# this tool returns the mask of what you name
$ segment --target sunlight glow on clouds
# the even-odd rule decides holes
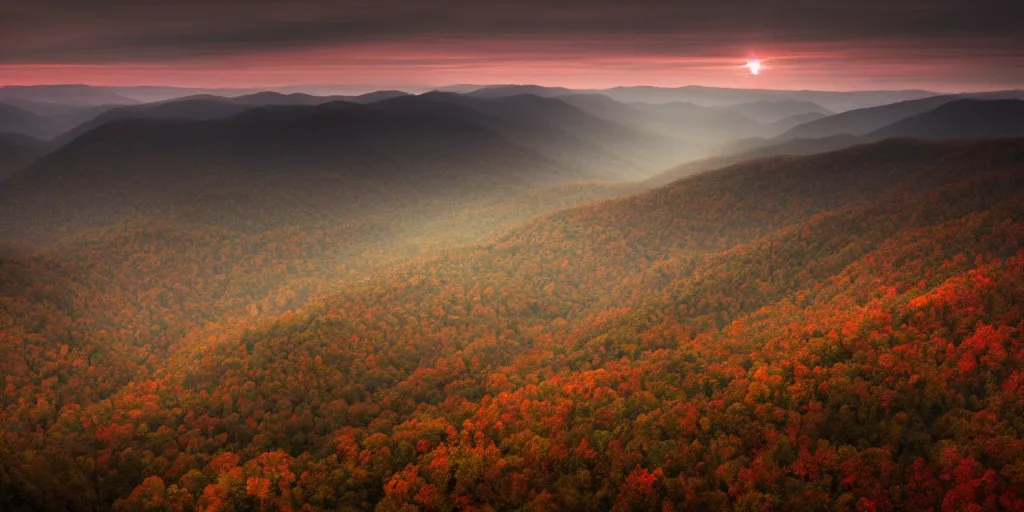
[[[869,89],[920,88],[938,90],[973,90],[1008,88],[1024,80],[1020,68],[999,65],[1016,58],[1013,53],[978,56],[964,49],[943,48],[941,41],[890,43],[868,40],[857,44],[786,42],[745,46],[740,42],[721,46],[697,37],[594,36],[559,37],[537,37],[473,39],[446,37],[424,37],[387,41],[366,41],[307,48],[290,48],[168,59],[129,59],[113,62],[0,63],[0,84],[85,83],[96,85],[162,84],[201,87],[278,87],[290,85],[364,85],[368,88],[425,88],[462,83],[522,83],[579,88],[603,88],[626,85],[674,87],[697,84],[710,86],[781,89]],[[737,55],[754,55],[744,65],[736,66]],[[764,73],[770,61],[772,73]]]

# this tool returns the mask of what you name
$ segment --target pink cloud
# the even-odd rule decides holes
[[[563,38],[544,37],[502,38],[480,40],[434,37],[423,37],[402,41],[352,43],[343,45],[151,62],[122,62],[103,64],[50,64],[0,65],[0,75],[6,84],[81,83],[100,85],[160,84],[205,87],[270,87],[305,84],[438,86],[456,83],[524,83],[581,88],[601,88],[622,85],[680,86],[694,84],[731,87],[838,89],[889,88],[990,89],[1022,84],[1022,72],[999,67],[1018,58],[1012,52],[978,55],[938,40],[862,41],[857,44],[784,42],[772,44],[705,45],[701,37],[576,36]],[[741,65],[750,57],[765,61],[765,72],[753,78]]]

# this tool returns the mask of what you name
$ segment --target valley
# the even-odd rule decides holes
[[[64,104],[49,104],[53,90],[1,92],[38,111],[10,126],[27,127],[0,140],[0,510],[120,510],[1019,510],[1024,502],[1024,126],[1017,92],[956,99],[920,91],[853,93],[678,89],[579,90],[520,86],[411,94],[327,95],[259,93],[219,96],[207,91],[76,89]],[[59,133],[54,116],[83,109],[96,114]],[[131,98],[141,92],[162,95],[153,103]]]

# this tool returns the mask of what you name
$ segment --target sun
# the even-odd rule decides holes
[[[749,69],[752,75],[759,75],[762,67],[762,62],[757,59],[751,59],[753,60],[748,60],[744,66]]]

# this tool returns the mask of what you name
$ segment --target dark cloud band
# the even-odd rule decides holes
[[[637,0],[631,2],[604,0],[433,1],[401,0],[350,1],[308,0],[93,0],[14,0],[0,4],[0,66],[51,64],[78,65],[156,64],[195,67],[196,63],[263,54],[320,55],[323,65],[337,65],[363,56],[379,58],[381,67],[398,65],[402,56],[394,54],[396,47],[419,48],[438,56],[438,65],[466,54],[495,62],[528,61],[533,63],[627,57],[694,59],[733,56],[762,49],[808,65],[818,62],[805,56],[817,53],[826,61],[831,58],[860,59],[874,67],[897,61],[910,69],[918,65],[960,65],[978,74],[981,64],[1002,83],[1024,83],[1024,36],[1018,25],[1024,17],[1024,4],[1018,0],[720,0],[710,2]],[[426,62],[419,51],[405,54],[406,66]],[[471,49],[487,48],[486,57]]]

